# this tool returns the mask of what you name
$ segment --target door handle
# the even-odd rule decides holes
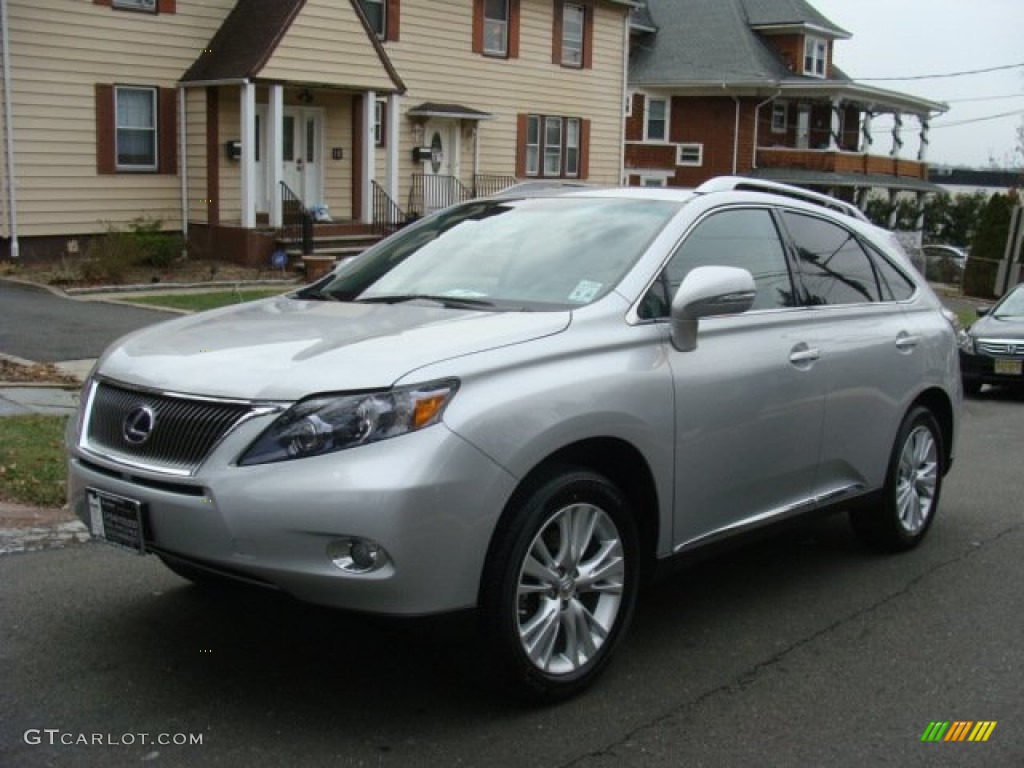
[[[921,337],[916,335],[911,335],[905,332],[901,332],[896,339],[896,347],[902,351],[908,351],[913,349],[920,343]]]
[[[810,347],[803,342],[792,349],[789,358],[791,363],[798,366],[808,366],[820,359],[820,349]]]

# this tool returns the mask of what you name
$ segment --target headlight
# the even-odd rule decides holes
[[[383,440],[419,430],[437,423],[457,389],[458,382],[453,379],[419,385],[363,394],[321,396],[298,402],[270,425],[239,459],[240,465],[253,465],[321,455]]]
[[[969,329],[960,329],[957,336],[958,345],[963,352],[973,355],[976,354],[975,341],[974,337],[971,335]]]

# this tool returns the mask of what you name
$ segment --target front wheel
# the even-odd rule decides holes
[[[942,484],[943,466],[942,434],[932,412],[920,405],[909,412],[900,426],[890,459],[885,484],[880,502],[858,508],[851,512],[851,522],[857,534],[870,545],[889,551],[901,551],[913,548],[921,542],[932,524],[936,513]]]
[[[530,484],[507,512],[490,551],[481,592],[481,615],[488,648],[495,661],[493,668],[516,694],[535,701],[556,700],[573,695],[592,683],[605,667],[630,622],[635,605],[638,579],[636,526],[624,495],[607,478],[587,470],[564,468]]]

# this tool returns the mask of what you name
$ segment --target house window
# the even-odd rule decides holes
[[[385,41],[399,41],[400,0],[359,0],[359,4],[371,28],[378,38]]]
[[[520,0],[473,0],[473,33],[472,40],[473,52],[491,56],[513,59],[519,56]]]
[[[92,0],[93,4],[107,7],[115,10],[134,11],[152,14],[172,14],[176,12],[176,0]]]
[[[517,166],[517,175],[548,178],[587,178],[587,141],[588,121],[574,117],[535,115],[520,115],[519,152]]]
[[[812,37],[805,38],[804,65],[804,74],[816,77],[824,78],[826,76],[827,64],[827,53],[828,49],[826,41],[820,38]]]
[[[561,65],[575,67],[583,67],[585,11],[583,6],[567,2],[562,9],[562,40]]]
[[[386,101],[382,99],[376,99],[374,109],[374,138],[375,146],[382,147],[386,145]]]
[[[703,145],[699,143],[686,143],[677,146],[677,159],[676,164],[680,166],[701,166],[703,163],[702,154],[703,156]]]
[[[784,102],[774,102],[772,107],[771,122],[771,131],[774,133],[784,133],[787,131],[788,117],[788,104]]]
[[[118,170],[157,170],[157,92],[155,88],[118,87],[115,89],[116,141],[116,166]]]
[[[563,142],[562,119],[558,117],[544,117],[544,176],[548,177],[561,175]]]
[[[379,38],[384,39],[386,35],[387,28],[386,23],[386,5],[385,0],[360,0],[360,5],[369,23],[371,28]]]
[[[640,174],[640,186],[650,188],[664,188],[667,184],[667,178],[663,175],[648,175]]]
[[[566,118],[565,157],[565,176],[576,178],[579,174],[579,143],[580,122],[578,118]]]
[[[490,54],[501,56],[505,56],[508,52],[509,4],[509,0],[484,0],[484,52]]]
[[[654,98],[647,96],[646,101],[645,140],[650,141],[668,141],[668,99]]]
[[[157,4],[156,0],[111,0],[110,5],[115,9],[144,11],[153,13],[157,13]]]

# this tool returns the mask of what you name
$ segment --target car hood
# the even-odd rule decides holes
[[[106,351],[97,366],[97,374],[120,382],[170,392],[243,399],[295,400],[313,393],[387,387],[425,365],[555,334],[569,326],[570,312],[486,312],[445,308],[434,304],[414,302],[389,305],[311,301],[281,297],[193,315],[152,326],[125,337]]]
[[[986,315],[972,325],[970,331],[974,337],[1011,340],[1015,339],[1024,340],[1024,317],[1016,316],[1008,317],[998,317],[994,315]]]

